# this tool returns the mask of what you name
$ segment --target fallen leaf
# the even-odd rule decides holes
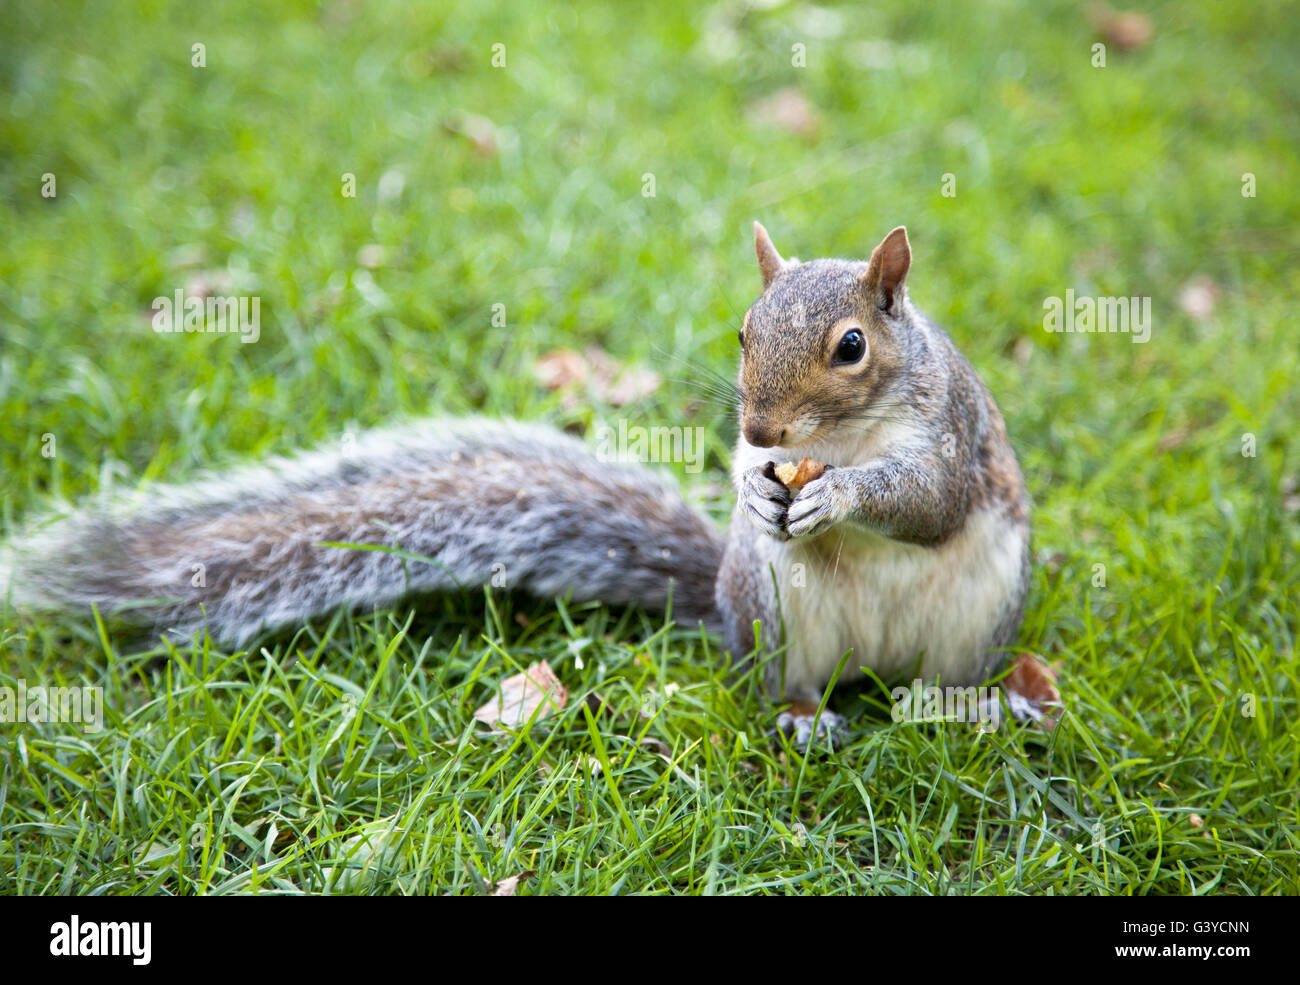
[[[500,896],[514,896],[520,882],[528,879],[536,874],[536,870],[527,870],[516,875],[504,878],[495,883],[491,895],[495,897]]]
[[[613,406],[622,406],[650,395],[660,387],[661,379],[656,372],[637,366],[626,366],[596,346],[589,346],[585,352],[585,357],[590,368],[593,389]]]
[[[754,101],[749,105],[748,112],[751,119],[759,123],[773,125],[793,135],[810,140],[815,139],[821,130],[821,118],[815,107],[800,90],[794,87],[785,87],[765,97]]]
[[[534,375],[543,386],[551,390],[573,389],[584,384],[612,406],[620,407],[651,395],[660,387],[662,380],[657,373],[639,366],[626,366],[597,347],[591,346],[582,355],[570,349],[553,350],[539,357],[534,364]]]
[[[1151,19],[1145,15],[1134,11],[1115,11],[1106,3],[1091,4],[1088,10],[1088,15],[1093,27],[1106,43],[1110,44],[1122,51],[1130,51],[1144,46],[1150,42],[1155,31]]]
[[[630,404],[649,396],[658,390],[661,384],[661,377],[652,370],[634,366],[626,369],[613,381],[603,388],[603,396],[612,406],[619,407]]]
[[[564,708],[567,701],[567,691],[544,659],[533,664],[524,672],[514,675],[501,682],[497,696],[474,712],[474,718],[494,728],[498,732],[508,729],[517,729],[530,720],[536,711],[536,721]]]
[[[540,384],[548,390],[554,390],[582,383],[586,379],[587,365],[582,356],[573,350],[565,349],[557,349],[540,356],[534,364],[534,374]]]
[[[1047,730],[1053,729],[1057,722],[1061,700],[1060,694],[1056,686],[1057,670],[1029,653],[1022,653],[1016,660],[1010,673],[1001,682],[1007,693],[1008,704],[1016,717],[1035,721]]]

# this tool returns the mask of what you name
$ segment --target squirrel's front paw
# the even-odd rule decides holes
[[[753,467],[742,473],[739,496],[739,503],[744,513],[759,530],[780,540],[786,540],[789,536],[786,529],[786,514],[791,502],[790,491],[781,483],[767,477],[762,467]]]
[[[791,537],[818,535],[849,516],[852,510],[852,501],[842,482],[848,473],[846,469],[828,469],[824,475],[803,487],[790,505],[786,515],[786,528]]]

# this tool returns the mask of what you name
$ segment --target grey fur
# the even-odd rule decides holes
[[[23,609],[87,609],[93,604],[185,640],[206,624],[215,639],[242,646],[263,634],[335,608],[390,604],[410,593],[495,583],[541,595],[665,607],[672,580],[674,610],[680,620],[717,626],[711,597],[723,542],[711,526],[645,468],[597,462],[578,441],[545,427],[471,420],[435,420],[360,436],[345,445],[210,476],[184,486],[155,486],[39,523],[9,544],[0,571],[0,587]],[[391,553],[319,546],[324,542],[379,545],[434,558],[435,566]],[[195,585],[195,565],[202,565],[204,585]]]
[[[938,552],[970,529],[976,518],[996,524],[1015,561],[995,562],[1016,569],[1004,594],[974,615],[990,628],[974,631],[958,653],[955,642],[919,627],[913,659],[925,656],[944,668],[947,683],[984,681],[1019,631],[1029,580],[1028,497],[1002,418],[983,383],[946,334],[912,307],[904,286],[911,251],[901,228],[885,239],[870,261],[823,260],[785,263],[774,277],[764,270],[765,291],[746,314],[739,386],[742,433],[736,452],[737,503],[716,589],[726,648],[739,655],[755,649],[754,622],[763,625],[763,650],[817,643],[825,620],[850,622],[861,591],[887,587],[897,557],[916,557],[917,548]],[[844,654],[838,647],[803,656],[791,667],[788,660],[768,662],[770,692],[814,701]],[[833,558],[834,575],[815,583],[816,606],[802,606],[781,595],[782,569],[816,556],[819,548]],[[799,460],[805,454],[836,466],[784,501],[763,476],[767,461]],[[831,355],[846,326],[860,328],[870,341],[861,369],[835,367]],[[880,541],[858,559],[844,558],[836,548],[850,527]],[[887,664],[870,638],[851,639],[855,667]],[[965,601],[956,587],[951,596],[936,593],[945,609],[959,611]],[[763,230],[758,257],[780,257]],[[994,565],[993,555],[974,552],[968,563]],[[765,448],[780,434],[780,447]]]

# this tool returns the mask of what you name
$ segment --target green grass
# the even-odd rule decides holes
[[[174,651],[81,624],[0,615],[0,681],[103,686],[107,727],[94,735],[52,725],[0,725],[0,890],[19,893],[488,892],[497,880],[530,870],[520,893],[1294,893],[1300,890],[1300,754],[1297,750],[1300,351],[1293,312],[1300,282],[1299,23],[1280,4],[1152,4],[1154,43],[1091,67],[1092,31],[1075,3],[800,5],[523,6],[485,3],[249,4],[9,5],[0,53],[0,500],[7,531],[50,501],[281,451],[411,414],[469,412],[545,419],[581,430],[623,412],[641,422],[702,424],[711,438],[705,474],[680,477],[722,522],[733,424],[680,380],[732,369],[737,325],[757,286],[747,224],[761,217],[786,255],[863,255],[896,223],[910,228],[913,300],[947,327],[1000,400],[1035,499],[1035,576],[1020,645],[1060,662],[1067,713],[1056,732],[893,723],[874,688],[846,687],[832,701],[853,716],[849,745],[807,760],[765,738],[773,718],[709,639],[641,613],[472,594],[321,622],[243,654],[198,645]],[[550,348],[594,344],[669,379],[656,395],[618,412],[595,393],[573,408],[533,383],[531,362]],[[262,302],[261,341],[151,332],[150,301],[213,271]],[[515,738],[487,736],[470,716],[502,678],[546,657],[574,696],[565,711]],[[1152,338],[1048,335],[1042,302],[1067,290],[1153,298]],[[751,117],[750,102],[793,84],[818,108],[821,134],[802,139]],[[461,111],[488,117],[499,129],[499,154],[485,157],[445,126]],[[1208,320],[1183,313],[1179,291],[1198,276],[1218,285],[1220,301]],[[384,246],[382,266],[361,267],[359,250]],[[56,175],[57,198],[41,198],[42,174]],[[356,198],[340,195],[342,173],[356,174]],[[206,44],[206,68],[190,66],[193,43]],[[506,44],[507,66],[490,66],[492,44]]]

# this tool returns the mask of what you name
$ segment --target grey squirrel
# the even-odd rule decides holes
[[[677,620],[704,623],[736,658],[784,647],[783,658],[766,662],[770,697],[792,702],[780,723],[807,741],[822,691],[849,650],[841,681],[853,680],[865,666],[886,678],[921,662],[922,676],[959,686],[980,684],[994,670],[1021,623],[1030,570],[1028,499],[1004,422],[989,392],[946,334],[912,307],[905,286],[912,254],[904,227],[891,231],[866,260],[784,261],[759,223],[754,224],[755,246],[764,289],[743,320],[738,396],[741,429],[732,466],[737,501],[726,539],[644,468],[598,462],[578,440],[541,426],[478,420],[431,420],[361,435],[352,443],[85,505],[71,515],[39,523],[9,543],[0,562],[0,593],[25,610],[87,610],[92,604],[184,639],[206,626],[216,640],[236,646],[338,607],[389,605],[407,594],[488,583],[501,571],[508,585],[536,594],[664,608],[670,599]],[[796,493],[771,475],[771,464],[807,456],[830,466]],[[824,711],[815,728],[833,732],[841,721]],[[330,544],[386,545],[388,552]]]

